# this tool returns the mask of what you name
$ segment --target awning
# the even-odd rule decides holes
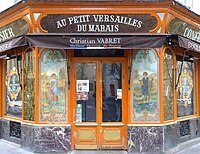
[[[0,43],[0,52],[3,52],[11,49],[14,48],[27,45],[27,42],[24,35],[17,37],[13,39],[6,41],[5,41],[2,43]]]
[[[178,40],[179,46],[180,46],[189,50],[194,50],[192,51],[200,52],[200,43],[187,38],[180,36],[178,36]]]
[[[165,43],[169,43],[169,39],[172,42],[178,42],[176,45],[193,51],[200,52],[200,43],[184,37],[178,35],[164,34],[118,34],[120,33],[114,34],[95,34],[97,33],[91,34],[69,34],[63,33],[65,34],[59,33],[39,33],[35,34],[28,34],[14,38],[14,39],[6,41],[0,44],[0,53],[17,47],[24,46],[38,46],[44,48],[67,49],[139,49],[156,48],[160,48]]]
[[[30,46],[38,46],[46,48],[68,49],[93,49],[91,48],[99,49],[97,48],[103,49],[112,48],[129,49],[156,48],[160,48],[166,40],[166,35],[134,35],[114,34],[116,35],[110,34],[105,34],[107,35],[99,34],[63,34],[57,33],[59,34],[52,33],[54,34],[44,34],[46,35],[40,34],[29,34],[25,36],[27,36],[27,40]]]

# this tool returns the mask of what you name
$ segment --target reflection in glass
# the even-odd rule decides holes
[[[26,51],[24,63],[24,96],[24,119],[27,120],[34,121],[34,114],[35,110],[34,106],[35,88],[35,72],[34,55],[32,50],[30,49],[27,51]]]
[[[102,67],[102,118],[103,122],[121,122],[122,120],[122,64],[120,63],[113,63],[111,64],[103,64]]]
[[[153,49],[147,49],[143,50],[135,51],[133,57],[132,56],[131,77],[130,81],[131,97],[131,121],[159,121],[159,89],[158,72],[159,60],[156,53]]]
[[[76,65],[76,122],[96,122],[96,64],[92,63],[86,63],[88,64],[83,63],[79,63],[77,64]]]
[[[6,92],[5,98],[6,102],[5,109],[5,115],[11,116],[14,117],[21,118],[22,114],[22,98],[21,83],[21,55],[10,60],[7,60],[6,63],[6,74],[5,78]]]
[[[173,60],[172,53],[170,49],[166,49],[164,56],[164,62],[163,60],[164,66],[163,74],[164,92],[164,100],[163,98],[164,104],[164,120],[170,120],[174,119],[174,87],[174,77],[173,72],[174,74],[173,68],[174,70],[173,64]]]
[[[195,78],[194,67],[194,63],[191,61],[184,61],[183,63],[182,72],[181,69],[182,62],[181,60],[182,58],[178,59],[177,60],[177,80],[178,80],[179,73],[181,72],[179,82],[177,81],[178,83],[177,94],[178,115],[178,117],[188,116],[189,115],[193,115],[194,113],[194,82]]]
[[[67,111],[68,86],[67,63],[66,54],[64,51],[55,49],[45,49],[42,53],[39,60],[39,113],[39,120],[41,121],[54,122],[60,122],[67,121],[68,109]]]

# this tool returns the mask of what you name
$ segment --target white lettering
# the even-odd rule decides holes
[[[9,29],[6,29],[2,31],[0,31],[0,42],[4,41],[5,40],[9,39],[16,36],[14,34],[12,28],[7,28]]]
[[[200,32],[193,30],[189,28],[186,28],[183,35],[188,38],[198,42],[200,42]]]
[[[189,49],[193,49],[200,52],[200,45],[197,44],[192,42],[188,42],[188,47]]]
[[[12,48],[12,42],[11,42],[4,44],[0,46],[0,52],[4,51],[8,49]]]

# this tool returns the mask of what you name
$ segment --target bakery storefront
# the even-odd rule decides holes
[[[200,17],[174,1],[146,2],[136,2],[132,1],[122,2],[68,2],[60,1],[36,2],[30,0],[19,3],[0,14],[0,65],[1,105],[0,138],[17,143],[34,152],[67,152],[77,149],[121,149],[130,152],[164,152],[175,149],[183,143],[194,140],[200,140],[199,95],[199,86],[198,82],[199,74],[200,30],[199,21]]]

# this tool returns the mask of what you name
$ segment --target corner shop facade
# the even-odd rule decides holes
[[[1,88],[1,138],[14,142],[19,143],[24,147],[36,152],[60,152],[78,149],[124,149],[130,152],[163,152],[176,147],[183,142],[194,139],[200,136],[199,115],[199,103],[198,89],[200,37],[199,31],[199,17],[174,1],[146,2],[136,2],[132,1],[120,2],[44,2],[27,1],[20,3],[0,14]]]

